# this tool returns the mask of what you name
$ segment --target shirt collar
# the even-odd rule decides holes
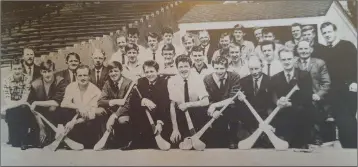
[[[287,74],[290,74],[291,80],[294,76],[295,69],[291,70],[293,71],[288,72],[284,70],[285,78],[287,78]]]
[[[204,69],[208,69],[208,65],[207,67],[206,63],[202,63],[204,64],[201,69],[197,69],[195,65],[192,67],[199,73],[201,73]],[[200,71],[199,72],[199,70],[200,70]]]
[[[218,82],[220,82],[220,78],[217,76],[215,72],[213,74],[212,72],[213,79]],[[228,76],[227,71],[224,76],[224,80],[226,80]]]
[[[95,69],[95,72],[99,71],[100,73],[103,69],[103,65],[100,69],[93,68]]]
[[[309,64],[309,63],[311,59],[310,57],[306,59],[307,64]],[[300,59],[301,63],[304,63],[304,60],[302,59]]]
[[[332,42],[331,46],[332,44],[332,47],[335,47],[338,43],[340,40],[341,39],[337,38]]]

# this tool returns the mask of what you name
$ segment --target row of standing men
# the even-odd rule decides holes
[[[26,148],[29,142],[18,136],[41,136],[40,140],[52,141],[54,134],[46,135],[43,124],[27,120],[18,111],[27,108],[15,101],[24,100],[31,104],[31,110],[38,110],[57,124],[66,124],[75,113],[73,109],[82,111],[81,115],[92,123],[78,124],[75,128],[83,130],[73,130],[69,136],[91,148],[105,128],[110,130],[114,121],[116,128],[111,140],[114,147],[134,148],[153,147],[153,138],[148,121],[141,111],[146,107],[150,109],[153,117],[157,122],[156,130],[161,132],[164,138],[175,143],[189,135],[182,112],[188,109],[194,121],[194,127],[200,129],[210,116],[215,116],[215,110],[223,106],[223,101],[233,95],[240,87],[263,119],[267,116],[275,105],[286,107],[278,116],[272,124],[276,130],[276,134],[289,142],[291,147],[304,147],[313,142],[311,133],[314,125],[320,125],[327,117],[326,113],[330,113],[337,123],[341,143],[345,147],[356,147],[356,100],[356,49],[352,43],[339,39],[336,35],[336,26],[328,21],[320,27],[325,38],[330,46],[324,47],[318,52],[312,40],[293,40],[294,47],[289,47],[289,41],[285,49],[279,49],[273,40],[265,40],[259,43],[262,54],[252,55],[246,51],[249,41],[238,44],[234,42],[216,51],[211,58],[205,55],[209,49],[202,45],[190,47],[185,43],[194,42],[191,35],[186,35],[181,39],[185,48],[184,54],[176,56],[176,46],[166,43],[159,47],[158,37],[150,32],[147,38],[149,48],[161,48],[161,55],[145,53],[138,45],[133,43],[124,45],[124,50],[119,49],[112,57],[108,66],[104,67],[105,55],[101,50],[95,50],[92,56],[95,68],[80,67],[80,57],[75,53],[70,53],[65,57],[69,68],[52,75],[55,65],[50,62],[43,62],[40,68],[33,65],[33,50],[24,48],[24,60],[20,67],[12,64],[13,75],[6,80],[4,89],[7,108],[6,116],[10,131],[9,139],[10,143]],[[252,133],[258,125],[251,113],[238,101],[224,112],[224,116],[219,118],[210,131],[203,138],[212,147],[224,147],[237,148],[237,141]],[[24,85],[19,87],[18,79],[21,75],[20,68],[26,73],[32,76],[43,76],[32,81],[28,91],[23,91],[28,87]],[[137,86],[143,97],[131,93],[127,101],[122,99],[128,90],[131,80],[138,82]],[[296,83],[301,89],[291,100],[281,99]],[[32,128],[33,133],[27,133],[24,128],[19,127],[14,121],[40,128]],[[233,34],[243,34],[242,26],[236,25]],[[263,137],[263,141],[256,144],[269,148],[270,143]],[[134,36],[138,37],[138,33],[132,34],[128,31],[128,41]],[[205,37],[206,31],[202,31],[198,37]],[[352,69],[343,69],[342,66],[352,66]],[[211,66],[205,62],[211,60]],[[13,126],[23,130],[14,130]],[[120,37],[116,40],[120,45]],[[147,60],[153,58],[156,62]],[[107,127],[102,123],[107,121]]]

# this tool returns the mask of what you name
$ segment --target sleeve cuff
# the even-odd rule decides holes
[[[110,108],[111,107],[114,106],[113,101],[114,100],[110,100],[109,103]]]

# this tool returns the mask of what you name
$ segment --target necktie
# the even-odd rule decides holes
[[[125,55],[126,54],[122,53],[122,65],[125,64]]]
[[[303,60],[303,70],[307,70],[307,60]]]
[[[29,68],[28,75],[31,76],[32,72],[32,67],[30,65]]]
[[[254,95],[256,95],[259,89],[258,84],[258,78],[255,78],[254,81]]]
[[[223,79],[220,79],[220,89],[222,93],[223,90],[225,85],[224,84],[225,78],[221,78]]]
[[[267,64],[268,68],[267,74],[270,78],[271,75],[270,74],[270,68],[271,64]]]
[[[100,71],[98,70],[95,72],[97,73],[96,82],[98,85],[100,78]]]
[[[75,82],[76,81],[75,72],[72,72],[72,77],[73,75],[72,80],[72,82]]]
[[[291,79],[291,75],[289,74],[287,74],[287,82],[290,83]]]
[[[332,44],[328,44],[328,47],[331,48],[334,46]]]
[[[155,60],[155,57],[156,53],[154,51],[153,53],[153,60]]]
[[[186,78],[184,81],[184,98],[185,102],[189,102],[189,97],[188,86],[188,82]]]

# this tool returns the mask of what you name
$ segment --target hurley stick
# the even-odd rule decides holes
[[[289,145],[288,142],[285,141],[277,137],[272,131],[267,129],[268,128],[263,128],[264,132],[265,132],[272,143],[276,150],[284,150],[288,149]],[[244,102],[248,107],[252,113],[259,123],[260,125],[264,125],[265,124],[263,120],[257,112],[253,107],[247,100],[246,98],[242,100],[244,101]]]
[[[239,149],[248,149],[252,148],[252,147],[259,137],[262,134],[263,130],[262,128],[258,128],[252,135],[245,139],[239,142],[238,145]],[[272,120],[281,108],[280,106],[277,106],[274,110],[267,118],[263,123],[266,125],[268,125]],[[299,88],[296,84],[286,96],[286,98],[290,98],[295,91],[299,90]]]
[[[103,149],[106,143],[111,132],[111,130],[110,129],[106,129],[105,133],[103,135],[100,140],[96,143],[93,149],[97,151]],[[132,83],[130,86],[123,99],[125,99],[126,102],[127,100],[127,99],[130,93],[131,92],[133,87],[133,86],[137,83],[133,82]],[[122,108],[120,106],[117,111]],[[112,115],[115,114],[114,112]],[[112,124],[111,126],[113,126]]]
[[[155,136],[155,140],[159,149],[161,150],[165,150],[165,151],[170,149],[171,145],[170,143],[166,141],[161,137],[160,133],[156,133]],[[156,126],[147,108],[146,107],[145,111],[149,121],[152,128],[154,134]],[[140,98],[141,100],[142,98],[142,96],[137,87],[136,85],[135,89],[137,92]]]

